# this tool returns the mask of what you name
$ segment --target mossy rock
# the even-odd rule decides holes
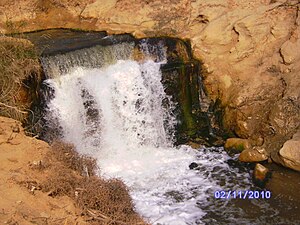
[[[232,138],[228,138],[225,143],[225,147],[224,145],[225,150],[230,152],[237,153],[241,153],[243,150],[248,149],[252,146],[251,145],[248,139]]]

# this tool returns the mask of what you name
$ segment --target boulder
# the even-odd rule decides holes
[[[300,130],[297,130],[299,131],[295,134],[294,135],[292,139],[285,142],[283,146],[279,151],[279,155],[282,161],[281,162],[282,165],[289,168],[299,171],[300,171]]]
[[[247,149],[243,150],[239,156],[239,160],[243,162],[259,162],[264,161],[268,159],[268,155],[267,151],[263,148],[254,147],[250,149]]]
[[[252,146],[251,145],[248,139],[235,138],[228,138],[226,141],[225,145],[224,147],[226,151],[234,152],[239,153],[246,149],[248,149]]]

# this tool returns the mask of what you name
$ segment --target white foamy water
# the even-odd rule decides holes
[[[97,159],[101,170],[101,176],[108,178],[121,178],[128,186],[137,210],[145,219],[154,224],[201,224],[201,218],[206,214],[202,209],[213,197],[213,191],[221,188],[216,180],[212,176],[214,168],[218,167],[218,171],[227,170],[228,166],[225,162],[229,157],[220,150],[203,153],[187,146],[173,147],[175,117],[172,113],[173,104],[171,97],[165,94],[161,81],[160,64],[152,61],[147,61],[141,64],[128,60],[120,60],[116,64],[100,69],[90,69],[79,67],[75,68],[62,76],[47,80],[48,85],[54,89],[54,97],[48,104],[49,113],[46,118],[50,121],[54,119],[58,121],[61,126],[64,140],[75,144],[79,152],[91,155]],[[190,170],[189,165],[193,162],[198,163],[203,170]],[[170,108],[166,109],[162,106],[163,101],[169,101]]]

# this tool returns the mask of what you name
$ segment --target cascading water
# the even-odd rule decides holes
[[[87,59],[82,52],[42,59],[49,79],[45,81],[53,92],[53,97],[49,100],[45,117],[51,127],[51,122],[56,121],[56,125],[60,127],[62,137],[65,141],[73,143],[79,152],[93,156],[97,159],[100,169],[100,175],[106,178],[121,178],[128,186],[137,210],[145,219],[154,224],[201,224],[206,221],[215,222],[204,217],[208,212],[213,211],[225,213],[228,204],[217,204],[214,199],[213,191],[228,188],[250,188],[249,175],[229,166],[226,162],[231,158],[219,148],[201,149],[195,150],[188,146],[173,147],[176,118],[171,112],[175,104],[170,96],[166,95],[161,81],[160,62],[155,62],[151,59],[140,62],[132,61],[129,53],[132,49],[131,43],[117,46],[124,54],[117,54],[111,49],[100,50],[94,49],[85,52],[90,53]],[[227,214],[237,213],[243,215],[238,208],[231,208]],[[189,165],[193,162],[198,164],[197,170],[190,170]],[[249,222],[239,219],[239,224],[247,224]],[[239,178],[239,186],[233,181]],[[232,218],[228,221],[234,222],[236,218]]]

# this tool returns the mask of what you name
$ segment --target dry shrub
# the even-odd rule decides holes
[[[54,197],[58,195],[66,195],[74,199],[77,204],[82,210],[82,215],[86,217],[90,224],[100,224],[129,225],[146,224],[140,216],[135,211],[127,188],[121,180],[114,179],[106,180],[96,176],[96,170],[98,170],[95,159],[78,154],[73,145],[64,143],[60,141],[57,141],[52,144],[52,150],[48,156],[50,166],[46,168],[47,179],[40,185],[43,191]]]
[[[86,176],[91,176],[96,175],[96,173],[98,169],[96,160],[94,158],[84,155],[79,154],[75,149],[74,145],[62,142],[63,141],[55,141],[52,143],[52,147],[53,151],[52,152],[54,157],[59,161],[63,162],[66,167],[76,171],[80,173],[81,175]]]
[[[41,79],[41,67],[33,45],[28,40],[6,37],[0,37],[0,111],[0,115],[10,117],[23,122],[27,115],[27,109],[29,109],[34,97],[36,90],[31,90],[33,88],[28,85],[36,85],[37,81]],[[36,82],[32,82],[33,79]],[[34,94],[30,94],[31,91]]]
[[[98,177],[92,177],[88,179],[85,179],[82,183],[82,188],[77,197],[77,202],[80,207],[86,210],[86,212],[96,214],[99,221],[99,218],[103,218],[104,223],[114,224],[118,224],[123,222],[123,224],[134,224],[143,221],[138,217],[137,217],[133,209],[133,206],[131,198],[126,187],[122,181],[116,179],[106,180],[101,179]]]
[[[75,190],[79,185],[81,181],[82,178],[75,173],[70,169],[65,166],[60,164],[56,164],[55,167],[53,164],[52,166],[48,172],[49,175],[48,175],[46,180],[41,184],[42,189],[44,192],[48,192],[48,195],[53,196],[59,196],[66,195],[72,198],[74,198]]]

